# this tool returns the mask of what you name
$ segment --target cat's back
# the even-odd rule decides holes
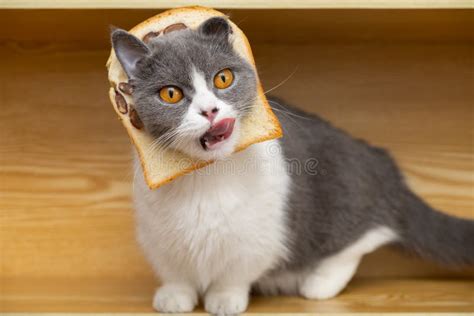
[[[303,165],[309,161],[314,161],[320,168],[309,174],[310,178],[315,179],[314,173],[325,174],[332,172],[333,179],[338,178],[348,181],[352,178],[371,178],[362,176],[361,173],[377,177],[387,174],[398,182],[401,178],[398,169],[390,155],[385,149],[374,146],[363,140],[355,138],[346,132],[320,117],[314,114],[306,112],[286,103],[282,100],[271,96],[269,101],[272,108],[281,123],[284,135],[280,140],[286,160],[296,160]]]

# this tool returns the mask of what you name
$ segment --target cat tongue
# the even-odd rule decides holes
[[[214,146],[230,137],[233,131],[235,120],[234,118],[226,118],[212,125],[210,129],[201,137],[201,142],[205,149],[212,149]]]

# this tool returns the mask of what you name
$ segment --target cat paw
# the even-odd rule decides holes
[[[154,309],[160,312],[167,313],[175,313],[190,312],[194,309],[197,304],[198,299],[195,291],[190,287],[185,286],[181,285],[177,285],[169,284],[170,285],[165,285],[159,288],[154,295],[153,304]]]
[[[248,305],[248,291],[233,290],[235,291],[227,290],[224,292],[211,292],[206,295],[205,300],[205,310],[209,313],[213,315],[221,316],[225,316],[238,315],[246,310]]]
[[[329,279],[321,278],[313,278],[303,283],[300,289],[300,294],[307,299],[326,300],[334,297],[340,293],[345,287],[345,283],[341,283],[337,278],[333,280]]]

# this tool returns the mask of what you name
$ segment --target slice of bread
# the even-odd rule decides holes
[[[179,176],[208,165],[212,161],[202,161],[194,159],[174,150],[153,149],[153,138],[144,131],[143,126],[136,112],[133,108],[133,100],[131,96],[132,86],[128,84],[128,79],[112,49],[107,65],[109,81],[111,85],[109,92],[110,99],[133,144],[138,152],[145,178],[149,187],[153,189],[171,181]],[[223,13],[205,7],[185,7],[166,11],[146,20],[133,28],[129,32],[147,42],[152,36],[165,36],[168,32],[177,30],[183,27],[196,28],[207,19],[217,16],[224,16]],[[236,151],[242,150],[253,144],[280,137],[282,132],[279,122],[272,111],[264,94],[258,78],[258,97],[249,114],[241,123],[241,132]],[[229,21],[232,27],[231,40],[236,51],[251,64],[256,67],[249,43],[243,32],[233,23]]]

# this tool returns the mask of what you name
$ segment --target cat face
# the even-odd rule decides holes
[[[257,95],[256,77],[253,67],[234,51],[230,38],[231,27],[224,18],[212,18],[202,23],[197,30],[186,29],[169,33],[153,40],[147,45],[137,38],[123,30],[115,30],[112,34],[112,43],[117,57],[134,86],[133,97],[138,115],[144,124],[145,130],[155,138],[157,144],[181,151],[195,158],[207,160],[224,158],[233,152],[238,141],[241,121],[248,113]]]

